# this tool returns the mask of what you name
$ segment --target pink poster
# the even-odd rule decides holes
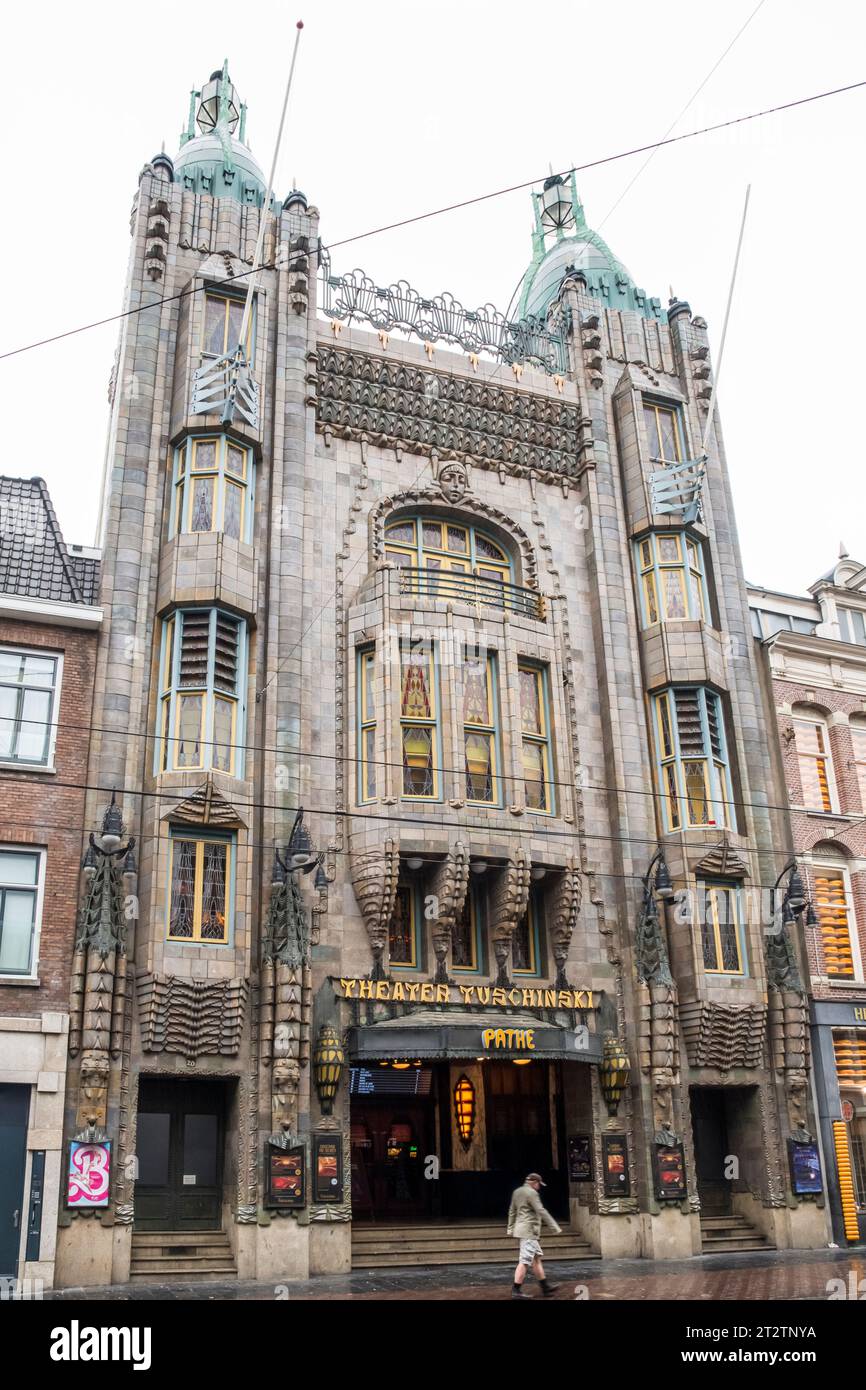
[[[109,1202],[111,1141],[91,1143],[72,1141],[70,1148],[67,1201],[67,1205],[78,1209],[107,1207]]]

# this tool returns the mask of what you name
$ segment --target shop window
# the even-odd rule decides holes
[[[394,906],[389,926],[389,962],[391,968],[418,969],[420,957],[419,944],[419,919],[417,895],[414,889],[408,885],[399,885],[396,892]]]
[[[516,976],[538,976],[542,975],[541,957],[540,924],[541,908],[538,896],[532,892],[526,911],[516,926],[512,939],[512,973]]]
[[[243,694],[246,678],[246,624],[216,608],[180,610],[163,624],[160,688],[160,750],[158,771],[211,768],[238,776],[243,776]]]
[[[203,944],[224,944],[228,942],[231,911],[233,864],[233,843],[227,839],[180,834],[173,834],[170,840],[170,850],[168,939]]]
[[[375,648],[371,647],[358,651],[357,658],[358,761],[358,800],[363,803],[373,801],[377,794],[377,777],[375,755],[376,737]]]
[[[644,400],[643,411],[650,458],[653,463],[659,463],[667,465],[679,463],[686,458],[683,442],[683,430],[679,408]]]
[[[498,699],[496,659],[493,654],[474,655],[467,651],[464,655],[462,705],[466,800],[471,803],[500,804],[499,783],[500,749],[498,723]]]
[[[731,974],[740,975],[744,973],[742,895],[739,885],[733,883],[698,881],[698,891],[703,965],[707,973]]]
[[[50,765],[53,757],[59,701],[62,658],[2,645],[0,649],[0,761],[9,761],[43,767]]]
[[[245,302],[245,295],[225,295],[208,290],[205,294],[201,350],[203,355],[219,357],[234,354],[238,348]],[[254,324],[256,305],[254,300],[247,330],[245,349],[246,360],[250,361],[254,346]]]
[[[657,774],[668,831],[686,827],[715,826],[730,827],[733,821],[732,788],[721,702],[717,694],[703,687],[673,687],[654,698],[654,733],[657,751]]]
[[[5,846],[0,848],[0,976],[30,976],[35,974],[37,962],[37,944],[41,915],[41,905],[45,855],[44,851],[26,850]]]
[[[814,904],[818,920],[824,971],[830,978],[849,979],[861,978],[859,967],[859,953],[856,940],[856,923],[847,868],[826,864],[814,866],[815,899]]]
[[[551,750],[548,675],[547,668],[522,662],[518,666],[518,681],[524,787],[527,810],[552,813],[554,809],[553,783],[551,773]]]
[[[435,649],[432,641],[400,643],[401,699],[402,795],[404,799],[439,799],[439,730],[438,695],[435,662]]]
[[[651,533],[638,543],[637,550],[641,589],[641,606],[643,625],[692,619],[706,622],[709,611],[707,600],[702,546],[698,540],[684,533]]]
[[[189,438],[174,451],[173,479],[174,497],[172,511],[171,534],[220,532],[238,541],[249,541],[252,533],[252,486],[254,471],[252,450],[226,435],[196,436]]]
[[[828,813],[837,809],[836,793],[828,726],[822,718],[807,714],[798,716],[795,711],[793,722],[795,741],[803,793],[803,804],[806,809]]]
[[[855,1204],[860,1213],[866,1212],[866,1029],[832,1030],[836,1070],[842,1106],[843,1119],[848,1135]]]

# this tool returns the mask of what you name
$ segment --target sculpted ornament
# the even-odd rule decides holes
[[[461,502],[469,486],[468,472],[464,464],[457,460],[450,460],[440,467],[438,480],[440,489],[445,500],[452,504]]]

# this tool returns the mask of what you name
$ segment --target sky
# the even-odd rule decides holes
[[[866,78],[866,8],[844,0],[736,0],[710,7],[687,0],[622,0],[614,7],[564,0],[530,6],[505,0],[424,5],[397,0],[298,0],[294,9],[266,0],[238,3],[151,0],[144,12],[110,3],[42,3],[6,13],[6,214],[0,225],[0,263],[5,268],[0,353],[120,312],[129,246],[129,213],[140,169],[162,146],[175,155],[190,96],[228,56],[232,78],[249,108],[247,139],[263,167],[269,167],[297,18],[305,24],[275,189],[282,198],[295,183],[321,211],[321,234],[329,244],[396,220],[661,139]],[[800,593],[834,562],[840,544],[866,562],[861,399],[866,280],[861,267],[866,188],[862,173],[866,87],[729,130],[681,142],[654,154],[618,160],[578,175],[586,216],[648,293],[667,301],[670,288],[707,319],[716,361],[746,187],[751,197],[718,396],[747,578],[764,586]],[[119,329],[114,322],[0,361],[0,406],[8,423],[2,473],[46,478],[66,541],[93,544],[108,416],[107,389]],[[467,306],[508,305],[530,258],[531,204],[525,189],[334,250],[333,270],[363,269],[381,284],[405,279],[426,295],[448,289]]]

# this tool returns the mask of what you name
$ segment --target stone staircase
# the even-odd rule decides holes
[[[237,1268],[228,1237],[223,1231],[187,1231],[183,1232],[133,1232],[131,1258],[130,1281],[140,1283],[198,1282],[208,1280],[221,1281],[237,1278]]]
[[[445,1224],[426,1223],[413,1225],[355,1224],[352,1228],[352,1269],[394,1268],[462,1264],[516,1264],[518,1242],[505,1234],[502,1222],[456,1222]],[[553,1265],[562,1260],[572,1261],[599,1258],[577,1233],[566,1226],[558,1237],[546,1230],[542,1231],[541,1242],[545,1252],[544,1258]]]
[[[774,1249],[775,1245],[742,1215],[734,1213],[729,1215],[701,1216],[702,1254],[712,1254],[745,1251]]]

